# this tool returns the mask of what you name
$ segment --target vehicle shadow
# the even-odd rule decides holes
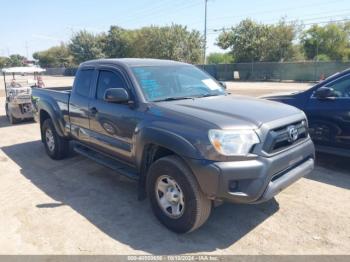
[[[15,124],[14,125],[10,124],[9,120],[8,120],[6,115],[0,115],[0,128],[6,127],[19,125],[32,124],[34,121],[32,119],[24,120]]]
[[[226,204],[214,209],[210,218],[204,226],[193,233],[181,235],[170,232],[156,220],[147,201],[138,201],[136,183],[118,175],[114,172],[80,156],[74,156],[68,159],[60,161],[54,161],[48,158],[40,141],[34,141],[0,148],[3,152],[20,166],[22,175],[28,179],[37,187],[53,199],[51,203],[37,203],[31,208],[45,208],[49,211],[63,205],[68,205],[91,222],[95,226],[112,238],[135,249],[159,255],[174,254],[182,254],[192,252],[206,252],[229,247],[251,231],[257,226],[279,210],[279,204],[274,200],[258,205],[238,205]]]
[[[349,163],[350,159],[346,157],[337,156],[323,153],[318,153],[316,157],[316,166],[315,171],[305,177],[314,180],[320,182],[329,184],[338,187],[346,189],[350,189],[350,167]]]

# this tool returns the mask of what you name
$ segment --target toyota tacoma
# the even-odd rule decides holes
[[[314,166],[314,146],[308,134],[308,124],[305,114],[297,108],[275,102],[228,94],[223,85],[193,65],[172,61],[149,59],[103,59],[85,62],[80,65],[72,88],[56,89],[33,89],[32,96],[36,120],[40,123],[41,136],[48,155],[54,159],[62,159],[68,155],[70,143],[76,152],[112,169],[125,176],[137,180],[139,199],[149,198],[153,210],[157,218],[168,228],[180,234],[192,231],[203,225],[208,218],[213,206],[226,201],[235,203],[254,204],[267,201],[300,178],[311,172]]]

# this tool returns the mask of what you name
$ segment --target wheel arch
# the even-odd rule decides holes
[[[151,147],[156,147],[164,151],[170,151],[177,155],[181,157],[185,157],[197,159],[201,159],[202,157],[198,149],[189,141],[185,138],[175,132],[156,127],[146,127],[138,130],[135,136],[135,153],[134,151],[136,164],[139,169],[141,169],[142,163],[145,156],[145,152]]]
[[[186,158],[198,159],[202,158],[198,149],[185,138],[171,131],[156,127],[145,127],[139,129],[135,137],[135,163],[140,175],[139,184],[139,199],[144,199],[146,195],[145,189],[147,173],[150,165],[160,158],[169,155],[176,155],[182,159],[187,164]]]
[[[42,125],[46,119],[51,119],[58,135],[62,137],[66,137],[66,134],[64,130],[64,125],[65,127],[64,121],[62,115],[52,108],[53,107],[46,103],[41,103],[39,111],[39,120],[41,132],[41,136],[42,134]]]

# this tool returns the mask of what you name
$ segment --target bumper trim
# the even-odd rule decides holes
[[[310,158],[303,163],[299,165],[292,169],[276,180],[272,181],[270,181],[266,190],[261,198],[254,203],[259,203],[267,201],[271,199],[276,195],[289,186],[298,180],[302,177],[308,174],[313,170],[314,166],[314,159]]]
[[[191,159],[187,161],[198,182],[201,189],[209,198],[227,202],[250,204],[260,203],[266,201],[297,180],[311,172],[313,168],[315,155],[314,146],[310,138],[300,144],[290,148],[286,151],[270,157],[258,156],[256,158],[242,161],[215,162],[206,160],[199,160]]]

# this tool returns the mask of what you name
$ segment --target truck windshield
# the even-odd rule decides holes
[[[224,88],[204,72],[193,66],[179,65],[177,66],[155,66],[133,67],[132,70],[138,82],[142,89],[144,95],[148,101],[161,101],[183,99],[203,97],[210,96],[225,95],[225,91]]]

